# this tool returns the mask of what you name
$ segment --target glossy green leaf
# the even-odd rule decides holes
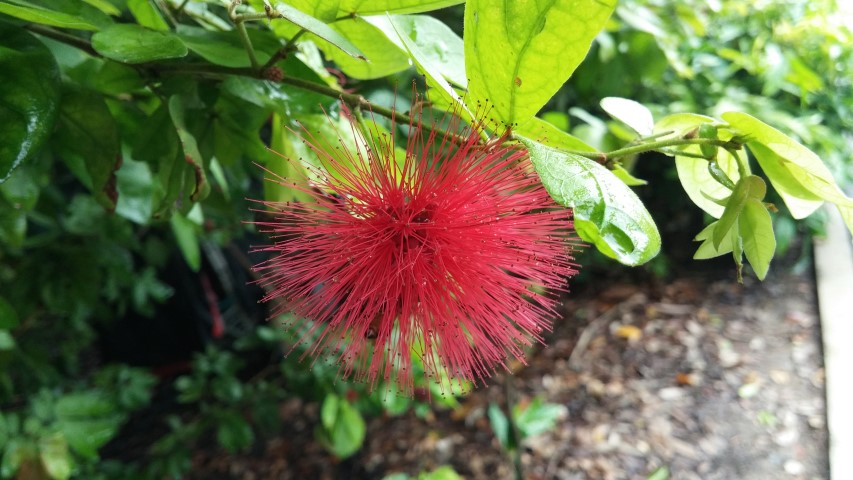
[[[54,128],[60,93],[60,79],[58,67],[51,53],[39,40],[20,28],[0,23],[0,86],[0,116],[3,120],[0,130],[0,184],[8,179],[14,169],[34,156],[40,149]]]
[[[387,16],[367,17],[366,20],[383,31],[389,39],[400,47],[410,52],[413,59],[423,72],[442,77],[453,84],[464,88],[468,85],[465,70],[463,40],[456,35],[447,25],[432,17],[424,15],[389,15]]]
[[[670,472],[667,466],[661,466],[654,470],[647,476],[646,480],[670,480]]]
[[[751,198],[746,203],[738,219],[739,232],[742,239],[744,254],[758,277],[761,281],[765,278],[776,249],[776,244],[771,217],[766,207],[761,201]]]
[[[647,210],[633,191],[604,167],[589,159],[557,150],[538,143],[522,139],[528,148],[533,165],[550,195],[561,205],[572,208],[575,228],[581,238],[594,244],[599,251],[627,265],[640,265],[650,260],[659,253],[661,240],[656,225]]]
[[[383,30],[397,36],[396,42],[400,42],[418,68],[425,76],[433,98],[438,96],[441,103],[448,105],[452,112],[462,115],[465,119],[471,121],[475,115],[469,111],[447,79],[448,75],[457,77],[460,72],[454,71],[454,67],[445,62],[451,59],[449,55],[445,57],[436,53],[431,41],[422,39],[427,33],[418,34],[418,22],[430,26],[429,22],[414,20],[409,16],[389,16],[384,19],[375,19],[376,25],[382,25]],[[433,34],[439,34],[436,28],[431,28]],[[462,61],[461,57],[455,61]],[[461,63],[455,66],[461,67]]]
[[[120,146],[117,126],[102,96],[92,91],[73,89],[67,89],[63,94],[59,117],[59,125],[53,141],[59,147],[56,153],[62,157],[81,182],[91,190],[96,200],[106,209],[114,210],[117,199],[114,174],[120,165]]]
[[[150,0],[127,0],[127,6],[131,13],[141,26],[157,30],[165,31],[169,30],[169,26],[158,10],[154,6]]]
[[[92,46],[100,54],[107,58],[124,63],[135,64],[159,60],[184,57],[188,52],[186,45],[175,35],[168,32],[153,30],[135,24],[116,24],[92,35]]]
[[[748,176],[738,181],[733,192],[726,203],[724,210],[712,237],[715,247],[719,248],[723,240],[737,220],[748,200],[762,200],[766,193],[766,186],[764,182],[760,177],[754,176]]]
[[[364,60],[366,58],[364,53],[344,36],[334,29],[322,21],[298,9],[286,4],[278,3],[275,8],[282,17],[287,20],[333,45],[350,56]]]
[[[398,14],[425,12],[463,3],[466,0],[341,0],[339,6],[340,16],[356,13],[363,16],[372,15],[381,15],[387,12]]]
[[[509,0],[468,0],[465,11],[464,28],[466,73],[469,79],[469,105],[490,104],[492,118],[507,124],[525,123],[546,103],[571,75],[586,55],[594,38],[603,27],[615,7],[615,0],[556,0],[545,2],[520,2]]]
[[[780,194],[795,218],[801,218],[808,215],[821,204],[820,199],[835,203],[841,210],[853,208],[853,200],[846,196],[836,183],[830,171],[815,153],[774,128],[747,114],[736,112],[729,112],[722,115],[732,129],[747,139],[747,145],[776,189]],[[849,229],[853,232],[853,222],[846,222]]]
[[[0,1],[0,14],[4,14],[29,22],[56,27],[72,29],[96,31],[99,27],[75,15],[36,6],[30,6],[16,5]]]
[[[365,18],[358,17],[352,19],[342,20],[332,25],[335,31],[348,39],[362,51],[366,60],[350,56],[333,47],[329,42],[321,40],[317,42],[328,59],[336,63],[341,70],[349,76],[360,79],[372,79],[382,77],[402,71],[410,67],[410,61],[404,50],[392,42],[385,33]]]
[[[5,330],[10,330],[20,325],[16,311],[6,298],[0,296],[0,329]]]
[[[38,445],[40,462],[51,479],[58,480],[63,480],[70,477],[72,468],[72,461],[66,440],[61,433],[56,433],[49,436],[39,439]]]
[[[616,97],[607,97],[601,100],[600,105],[611,117],[624,123],[641,136],[648,136],[653,132],[654,126],[653,116],[647,107],[633,100]]]

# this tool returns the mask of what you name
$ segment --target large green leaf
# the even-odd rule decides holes
[[[250,67],[250,60],[236,30],[227,32],[218,32],[191,26],[179,25],[177,29],[178,36],[190,50],[212,63],[230,67]],[[248,33],[252,43],[257,59],[261,63],[266,63],[275,52],[281,46],[279,41],[269,30],[248,29]]]
[[[60,109],[59,126],[54,138],[57,154],[62,157],[81,182],[89,188],[98,202],[109,210],[114,210],[117,199],[117,193],[114,173],[120,167],[120,146],[117,126],[102,96],[92,91],[75,89],[65,89]]]
[[[363,16],[390,13],[400,14],[425,12],[463,3],[466,0],[341,0],[338,9],[340,16],[356,13]]]
[[[364,53],[344,36],[319,19],[287,4],[278,3],[275,8],[285,19],[324,40],[349,55],[356,58],[365,59]]]
[[[731,194],[731,189],[723,185],[712,176],[709,170],[709,160],[676,154],[675,159],[676,168],[681,185],[692,201],[700,208],[713,217],[720,218],[725,208],[716,200],[722,200]],[[663,135],[659,139],[681,138],[687,135],[695,134],[702,125],[716,123],[715,119],[701,115],[689,113],[680,113],[666,116],[658,121],[654,126],[653,133]],[[738,161],[731,154],[719,148],[715,159],[717,166],[733,183],[737,183],[740,177]],[[673,149],[677,152],[683,152],[695,155],[701,155],[701,147],[694,145]],[[744,165],[748,173],[748,165]]]
[[[92,35],[92,46],[100,54],[107,58],[121,62],[132,64],[143,63],[158,60],[185,57],[188,52],[186,45],[175,35],[168,32],[153,30],[134,24],[116,24]]]
[[[75,15],[36,6],[22,5],[16,5],[5,2],[0,2],[0,13],[4,14],[29,22],[63,28],[85,30],[98,30],[99,27],[89,22],[85,19]]]
[[[60,92],[59,68],[49,50],[33,36],[20,28],[0,23],[0,107],[0,116],[3,120],[0,130],[0,183],[4,182],[14,169],[37,153],[53,129]]]
[[[465,72],[463,40],[456,35],[448,26],[435,18],[424,15],[387,15],[389,16],[365,17],[367,21],[381,29],[391,41],[409,52],[418,66],[429,75],[432,72],[452,83],[463,88],[467,86],[467,80]]]
[[[466,72],[469,79],[469,103],[492,104],[491,115],[497,120],[510,124],[526,122],[545,104],[570,76],[587,53],[594,38],[603,27],[615,7],[616,0],[557,0],[534,2],[522,2],[510,0],[469,0],[466,5],[464,27]]]
[[[334,23],[332,28],[341,35],[345,37],[362,51],[367,60],[356,58],[342,52],[327,41],[321,39],[317,42],[328,59],[336,63],[344,73],[354,78],[363,79],[371,79],[378,78],[402,71],[410,67],[409,58],[403,49],[389,40],[385,33],[370,22],[363,18],[358,17],[351,19],[344,20]]]
[[[660,249],[661,239],[654,221],[634,192],[610,171],[592,160],[548,147],[532,140],[522,138],[529,151],[532,162],[549,194],[560,204],[573,209],[575,227],[581,238],[594,244],[599,251],[627,265],[638,265],[646,262],[656,256]]]
[[[749,115],[738,112],[727,112],[722,115],[732,129],[747,140],[747,145],[776,189],[780,194],[795,218],[805,217],[819,207],[823,200],[836,204],[841,211],[849,229],[853,232],[853,223],[845,213],[853,209],[853,199],[846,196],[835,181],[830,171],[816,154],[778,130]]]

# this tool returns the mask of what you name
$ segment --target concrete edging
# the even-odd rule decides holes
[[[853,366],[853,248],[850,235],[837,209],[831,206],[826,239],[815,239],[815,265],[819,310],[822,331],[826,380],[827,424],[829,436],[829,456],[830,480],[853,480],[853,407],[853,382],[850,377]]]

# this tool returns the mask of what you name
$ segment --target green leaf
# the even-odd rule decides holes
[[[375,15],[380,15],[387,12],[397,14],[426,12],[464,3],[465,0],[341,0],[339,7],[339,16],[343,16],[356,13],[362,16]]]
[[[492,429],[501,446],[506,450],[512,450],[515,446],[512,437],[511,427],[508,418],[498,405],[494,403],[490,403],[487,412]]]
[[[15,348],[16,344],[14,337],[6,330],[0,330],[0,352],[5,351],[11,350]]]
[[[114,404],[105,396],[96,391],[91,391],[65,395],[57,401],[54,410],[59,428],[69,445],[74,451],[87,458],[92,459],[97,459],[97,450],[106,443],[114,436],[123,420],[123,416],[118,413]]]
[[[641,201],[631,189],[604,167],[589,159],[557,150],[522,138],[529,151],[534,166],[549,194],[561,205],[572,208],[575,228],[582,239],[593,243],[599,251],[627,265],[641,265],[656,256],[660,249],[660,236],[653,220]]]
[[[184,25],[178,25],[177,34],[188,48],[208,61],[214,64],[237,68],[250,66],[250,61],[237,31],[221,32],[212,31],[201,28]],[[276,36],[267,30],[246,29],[251,40],[258,62],[265,64],[270,58],[282,45]]]
[[[150,0],[128,0],[127,5],[131,13],[136,19],[141,26],[157,30],[165,31],[169,30],[169,26],[158,10],[154,6]]]
[[[364,53],[338,32],[322,21],[298,9],[283,3],[278,3],[275,8],[282,17],[287,20],[333,45],[348,55],[365,60]]]
[[[523,438],[540,434],[554,429],[558,420],[565,413],[565,407],[559,404],[549,403],[543,402],[541,397],[537,397],[522,410],[516,405],[513,410],[516,424]]]
[[[177,243],[184,259],[189,267],[195,272],[199,271],[201,264],[201,255],[198,237],[199,226],[187,217],[183,215],[179,212],[175,212],[170,219],[170,224]]]
[[[345,399],[332,395],[327,395],[321,408],[321,417],[322,427],[318,433],[319,439],[333,454],[342,459],[350,456],[360,449],[365,437],[366,427],[361,414]]]
[[[97,31],[99,27],[89,22],[84,19],[74,15],[35,6],[28,6],[14,5],[4,2],[0,2],[0,13],[4,14],[29,22],[56,27],[83,30]]]
[[[341,398],[333,394],[328,394],[324,399],[321,408],[320,416],[323,427],[328,430],[332,429],[336,422]]]
[[[830,171],[815,153],[774,128],[747,114],[736,112],[727,112],[722,116],[739,135],[746,137],[748,146],[774,186],[780,194],[795,218],[804,218],[821,205],[820,199],[835,203],[842,212],[853,208],[853,200],[846,196],[836,183]],[[853,221],[846,221],[848,228],[853,233]]]
[[[676,156],[675,163],[679,180],[683,188],[693,202],[708,214],[716,218],[721,218],[725,207],[714,201],[728,197],[731,193],[730,189],[715,179],[709,170],[709,161],[699,158],[683,156]],[[740,178],[737,159],[725,150],[718,150],[716,164],[733,182],[737,183]],[[691,153],[699,154],[699,147],[694,146],[685,150]]]
[[[92,46],[100,54],[107,58],[124,63],[135,64],[159,60],[184,57],[188,52],[186,45],[175,35],[168,32],[152,30],[138,25],[130,24],[116,24],[92,35]]]
[[[0,296],[0,329],[7,330],[13,329],[19,325],[18,316],[14,308],[5,297]]]
[[[272,151],[266,150],[264,166],[271,172],[280,178],[293,180],[305,178],[307,174],[301,162],[295,161],[300,155],[297,151],[306,154],[301,138],[295,133],[285,126],[281,115],[273,114],[271,122],[272,130],[270,145]],[[305,201],[311,201],[310,195],[296,188],[292,188],[275,181],[264,181],[264,200],[272,202]]]
[[[237,411],[231,410],[225,410],[216,415],[217,425],[217,442],[228,451],[234,453],[244,450],[251,446],[254,439],[254,433],[249,423]]]
[[[613,174],[627,185],[630,186],[641,186],[646,185],[649,183],[646,181],[638,178],[632,175],[629,171],[622,167],[617,165],[612,171]]]
[[[646,480],[669,480],[670,476],[670,472],[667,466],[661,466],[653,471],[647,476]]]
[[[402,45],[414,61],[419,70],[426,76],[427,83],[432,89],[433,94],[437,93],[442,104],[448,105],[451,110],[469,120],[473,119],[474,115],[466,107],[454,89],[446,79],[448,75],[457,77],[457,81],[461,81],[458,72],[451,66],[445,63],[446,58],[436,54],[430,42],[417,39],[423,39],[424,31],[419,35],[417,21],[405,16],[389,16],[385,19],[373,19],[374,23],[382,26],[384,31],[397,36],[396,41]],[[437,35],[442,34],[435,28],[427,28]],[[461,57],[456,60],[461,62]]]
[[[197,143],[195,138],[187,129],[185,118],[185,109],[184,102],[179,95],[173,95],[169,101],[169,110],[171,118],[178,134],[183,152],[184,161],[189,165],[193,172],[195,181],[193,190],[190,192],[189,197],[192,202],[199,202],[208,196],[210,191],[210,185],[206,178],[204,160],[199,152]]]
[[[776,244],[771,217],[766,207],[761,201],[751,198],[747,202],[738,218],[738,225],[743,244],[743,252],[760,280],[765,278],[776,249]]]
[[[534,117],[514,128],[513,132],[521,136],[545,145],[565,150],[574,150],[594,152],[597,150],[582,140],[560,129],[547,121],[537,117]]]
[[[126,156],[123,161],[121,167],[116,173],[118,196],[115,212],[119,215],[141,225],[147,225],[153,213],[153,200],[154,188],[152,174],[148,164],[130,159]]]
[[[468,0],[465,10],[464,31],[466,72],[469,79],[469,105],[490,104],[492,117],[507,124],[524,123],[536,113],[568,79],[587,53],[594,38],[603,27],[615,7],[615,0],[555,0],[547,2],[518,2],[510,0]]]
[[[737,220],[741,212],[748,200],[754,199],[759,201],[763,199],[766,193],[766,186],[763,180],[759,177],[751,175],[738,181],[733,192],[726,203],[724,210],[712,237],[715,248],[720,248],[721,243]]]
[[[72,465],[72,461],[66,440],[61,433],[56,433],[39,440],[39,456],[43,467],[52,480],[63,480],[69,478],[71,474]]]
[[[62,157],[81,182],[89,188],[98,202],[109,211],[114,210],[118,194],[115,187],[115,172],[120,164],[120,146],[117,127],[110,111],[101,95],[91,91],[75,89],[67,89],[64,93],[60,108],[59,125],[54,139],[58,155]]]
[[[418,476],[418,480],[463,480],[463,477],[458,474],[452,467],[446,465],[440,467],[433,471],[428,473],[422,473]]]
[[[600,105],[611,117],[624,123],[642,137],[652,134],[654,127],[654,122],[652,114],[647,107],[633,100],[616,97],[607,97],[601,100]]]
[[[467,86],[467,80],[465,70],[463,40],[456,35],[447,25],[432,17],[424,15],[387,15],[389,16],[368,17],[364,19],[383,31],[387,37],[399,47],[408,51],[421,70],[434,77],[441,77],[454,84],[463,88]]]
[[[31,159],[41,148],[53,129],[60,95],[60,78],[59,69],[50,51],[37,39],[20,28],[0,23],[0,86],[0,118],[4,118],[0,130],[0,184],[8,179],[14,169]]]
[[[119,16],[122,12],[117,8],[108,0],[83,0],[83,1],[96,8],[108,15],[115,16]]]
[[[318,45],[323,51],[328,60],[335,62],[342,71],[351,77],[359,79],[372,79],[379,78],[405,70],[410,67],[410,61],[403,49],[390,40],[387,35],[373,24],[374,20],[358,17],[337,22],[332,27],[338,34],[345,37],[359,48],[363,53],[367,60],[356,58],[344,53],[325,40],[318,40]]]
[[[719,246],[715,246],[712,238],[714,231],[719,224],[719,220],[710,224],[697,235],[694,240],[703,242],[699,247],[693,257],[695,259],[700,260],[714,258],[729,253],[733,251],[733,242],[739,241],[737,226],[732,227],[729,232]]]

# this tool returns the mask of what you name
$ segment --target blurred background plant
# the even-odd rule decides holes
[[[409,104],[407,84],[418,77],[406,49],[380,25],[318,8],[322,2],[291,2],[315,17],[299,28],[283,20],[262,23],[264,4],[253,0],[236,23],[227,2],[187,0],[0,0],[0,79],[7,101],[24,101],[57,122],[0,134],[0,156],[11,155],[23,140],[44,148],[24,150],[25,162],[3,163],[0,205],[0,476],[7,478],[177,478],[191,471],[193,448],[246,451],[283,430],[277,409],[289,397],[319,404],[314,437],[339,460],[357,453],[365,438],[365,416],[398,415],[411,409],[425,418],[434,409],[455,408],[457,397],[430,383],[420,384],[415,398],[398,396],[388,384],[374,388],[337,381],[337,366],[320,360],[299,361],[303,351],[289,349],[293,338],[267,317],[248,267],[260,259],[244,253],[249,245],[261,243],[246,223],[252,197],[293,201],[298,194],[263,181],[254,161],[284,175],[294,166],[266,150],[265,145],[289,157],[311,156],[289,126],[329,132],[327,116],[339,122],[337,88],[362,95],[379,108]],[[611,150],[634,138],[624,125],[606,116],[598,101],[608,95],[636,99],[657,115],[686,110],[714,114],[732,109],[750,112],[809,144],[847,185],[852,180],[853,35],[834,1],[623,0],[575,74],[540,113],[541,117],[599,149]],[[685,231],[692,237],[706,221],[682,192],[672,163],[655,153],[624,165],[655,188],[639,190],[665,235]],[[462,9],[455,1],[401,3],[398,13],[415,13],[446,6],[428,16],[410,17],[418,42],[448,42],[433,58],[440,65],[460,65]],[[524,438],[555,427],[559,407],[535,400],[524,406],[513,404],[509,416],[495,406],[488,411],[497,440],[508,451],[516,450]],[[774,225],[782,246],[789,244],[800,227],[779,214]],[[648,267],[661,273],[693,251],[671,251]],[[450,467],[411,476],[400,474],[386,478],[459,479]],[[246,75],[246,68],[266,64],[265,75],[287,75],[283,84]],[[156,49],[129,47],[125,39],[145,39],[153,34],[163,36]],[[447,71],[443,75],[464,84],[465,72]],[[253,58],[246,54],[242,24],[253,46]],[[818,219],[806,223],[810,231],[820,230]]]

